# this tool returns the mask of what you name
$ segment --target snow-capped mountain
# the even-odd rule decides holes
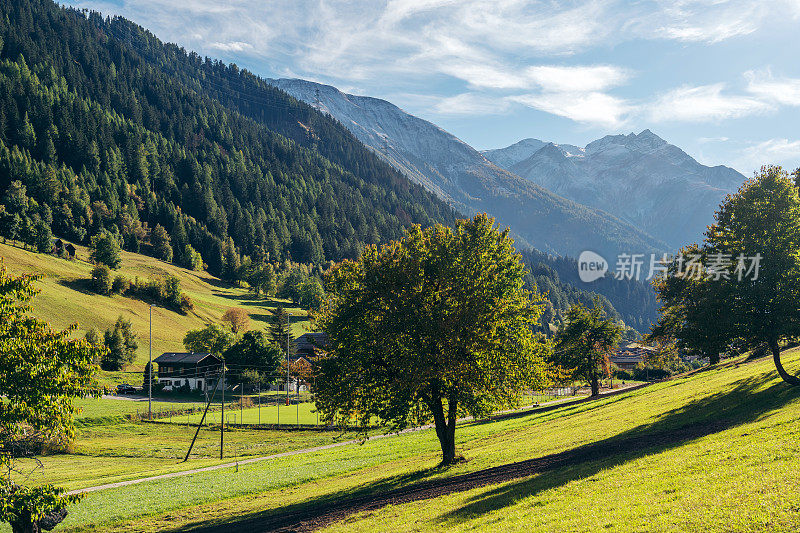
[[[433,124],[409,114],[387,101],[369,97],[346,94],[333,87],[298,79],[274,79],[268,81],[298,99],[319,107],[345,125],[356,137],[412,180],[423,185],[466,215],[484,211],[496,217],[500,223],[510,226],[518,242],[549,253],[576,256],[587,248],[612,256],[632,250],[646,252],[665,250],[667,245],[625,222],[600,210],[591,209],[562,197],[491,162],[469,145]]]
[[[676,248],[700,240],[707,225],[713,222],[713,213],[725,195],[736,190],[746,178],[732,168],[722,166],[708,167],[699,163],[679,148],[666,142],[648,129],[637,134],[607,136],[588,144],[585,148],[543,142],[537,139],[526,139],[505,148],[483,151],[485,157],[510,171],[571,200],[607,211]]]

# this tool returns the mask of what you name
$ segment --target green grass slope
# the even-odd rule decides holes
[[[75,261],[32,252],[8,244],[0,244],[0,256],[8,269],[15,274],[37,274],[43,277],[36,285],[41,291],[33,300],[34,314],[57,328],[64,328],[73,323],[79,324],[75,336],[83,336],[87,330],[93,327],[101,332],[112,326],[120,314],[131,321],[135,332],[139,337],[136,361],[124,370],[133,372],[143,370],[148,358],[149,342],[149,305],[144,301],[117,295],[105,296],[93,293],[89,287],[92,266],[88,261],[88,250],[78,245]],[[122,251],[122,267],[111,275],[121,274],[129,278],[147,279],[168,274],[177,276],[180,280],[181,288],[194,302],[194,310],[185,315],[153,305],[153,358],[166,351],[183,351],[182,339],[188,330],[203,327],[205,323],[218,320],[229,307],[241,307],[247,310],[251,319],[251,329],[265,328],[277,301],[253,298],[245,289],[231,286],[205,272],[192,271],[143,255]],[[296,319],[291,332],[296,335],[305,331],[308,325],[306,312],[281,300]],[[104,380],[128,381],[137,386],[141,384],[142,376],[120,373],[103,373]]]
[[[72,510],[66,524],[69,531],[259,531],[294,526],[300,521],[337,531],[429,530],[550,531],[730,531],[797,530],[800,526],[800,484],[795,473],[800,469],[800,392],[781,383],[768,359],[751,362],[736,361],[618,396],[495,421],[464,424],[457,432],[457,447],[468,460],[448,469],[437,469],[438,447],[433,431],[421,431],[350,446],[252,464],[241,468],[203,473],[92,493]],[[785,354],[787,366],[796,372],[800,366],[800,350]]]

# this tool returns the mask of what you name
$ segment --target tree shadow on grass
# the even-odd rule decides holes
[[[770,373],[760,377],[740,380],[728,391],[718,393],[666,412],[653,423],[640,426],[608,439],[549,456],[524,462],[532,475],[555,470],[547,475],[538,475],[500,486],[472,497],[465,505],[441,516],[442,523],[462,522],[504,508],[522,499],[576,480],[588,478],[602,471],[642,457],[658,454],[705,436],[758,420],[800,397],[800,391],[780,382],[758,391],[765,383],[774,380],[774,374]]]
[[[89,295],[96,296],[101,295],[92,289],[92,278],[77,278],[75,279],[59,279],[58,283],[63,286],[78,292]]]
[[[201,531],[206,533],[232,531],[313,531],[355,513],[378,509],[389,504],[400,504],[517,480],[477,495],[465,505],[441,516],[442,523],[461,522],[505,507],[522,498],[596,474],[602,470],[642,457],[663,452],[703,437],[757,420],[800,397],[800,391],[778,382],[762,390],[766,383],[774,380],[774,373],[769,373],[757,378],[745,379],[734,383],[728,390],[701,399],[665,413],[654,422],[642,425],[606,439],[557,453],[468,473],[429,479],[439,469],[426,469],[408,475],[391,477],[355,488],[336,492],[267,511],[187,525],[173,531]]]

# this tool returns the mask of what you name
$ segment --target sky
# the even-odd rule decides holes
[[[344,91],[386,99],[410,113],[437,124],[478,149],[499,148],[529,137],[581,146],[604,135],[637,132],[648,128],[706,165],[730,165],[749,177],[763,164],[780,164],[789,170],[800,166],[800,63],[797,56],[800,25],[800,0],[690,0],[658,1],[397,0],[381,1],[296,0],[68,0],[65,4],[123,16],[147,28],[164,41],[173,42],[204,55],[234,63],[264,77],[295,77],[330,84]]]

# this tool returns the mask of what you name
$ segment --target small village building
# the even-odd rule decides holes
[[[657,350],[653,347],[647,346],[637,343],[631,343],[616,350],[613,354],[608,357],[610,361],[622,370],[633,370],[650,354]]]
[[[165,390],[169,391],[188,386],[191,390],[212,391],[217,385],[218,376],[222,366],[222,360],[210,353],[192,353],[168,352],[161,355],[152,361],[158,365],[158,383],[163,385]]]
[[[70,243],[67,242],[64,246],[64,248],[67,254],[70,259],[74,259],[75,257],[76,250],[74,246]]]
[[[299,366],[305,366],[313,368],[320,356],[324,355],[328,340],[326,332],[310,332],[296,337],[292,342],[293,348],[289,356],[290,368],[296,368]],[[292,377],[288,383],[289,392],[295,393],[308,391],[311,385],[302,379]],[[271,390],[286,391],[287,387],[286,380],[284,379],[274,385]]]
[[[328,338],[326,332],[310,332],[299,336],[294,341],[294,358],[303,358],[308,362],[313,364],[320,356],[324,354],[327,347]],[[289,360],[292,360],[291,355]]]

